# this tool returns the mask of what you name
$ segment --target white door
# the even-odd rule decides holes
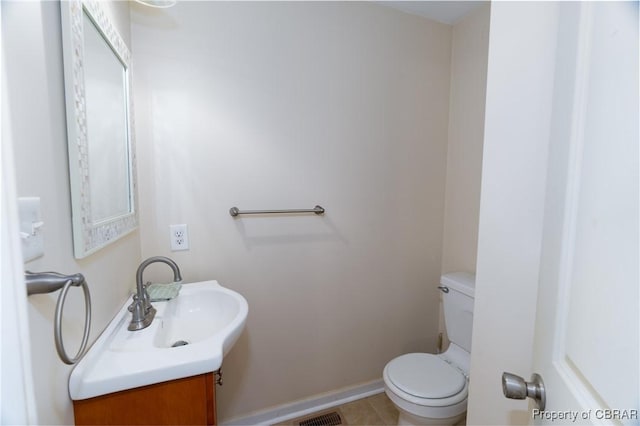
[[[0,48],[0,110],[2,114],[0,130],[0,314],[1,335],[0,344],[0,424],[38,424],[37,412],[31,363],[26,287],[24,281],[24,268],[19,237],[19,225],[13,156],[13,139],[8,118],[9,110],[7,95],[8,84],[4,67],[7,62],[5,50]],[[0,1],[0,34],[2,34],[2,21],[3,5]],[[4,10],[6,14],[6,4]]]
[[[531,405],[534,422],[540,424],[608,423],[640,424],[639,375],[640,362],[639,235],[638,2],[572,2],[560,4],[556,69],[537,313],[533,371],[542,375],[546,390],[546,408],[541,414]]]

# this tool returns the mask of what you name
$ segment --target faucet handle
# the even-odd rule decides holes
[[[133,302],[128,306],[128,310],[129,312],[133,312],[137,304],[138,306],[139,302],[139,299],[137,295],[135,293],[133,296]]]
[[[148,312],[145,310],[143,300],[142,300],[134,296],[134,302],[129,306],[129,310],[132,314],[132,318],[128,328],[129,331],[134,331],[142,329],[148,326],[151,322],[155,314],[155,308]]]

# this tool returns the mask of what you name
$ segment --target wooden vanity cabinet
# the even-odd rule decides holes
[[[75,425],[216,425],[216,415],[214,372],[155,384],[82,400],[73,401]]]

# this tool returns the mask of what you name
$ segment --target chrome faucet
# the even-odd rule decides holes
[[[172,268],[174,275],[174,281],[181,281],[182,279],[179,267],[174,261],[166,257],[160,256],[156,256],[147,259],[140,264],[137,270],[136,277],[136,284],[137,294],[134,295],[132,304],[127,308],[132,314],[132,319],[127,330],[134,331],[144,329],[150,325],[156,313],[156,309],[151,304],[149,296],[143,281],[143,272],[150,264],[159,262],[167,264]]]

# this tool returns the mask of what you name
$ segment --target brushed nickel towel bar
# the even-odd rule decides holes
[[[279,214],[302,213],[314,213],[318,215],[324,214],[325,210],[322,206],[317,205],[312,209],[297,209],[275,210],[240,210],[236,207],[232,207],[229,212],[232,217],[235,217],[239,215],[250,214]]]

